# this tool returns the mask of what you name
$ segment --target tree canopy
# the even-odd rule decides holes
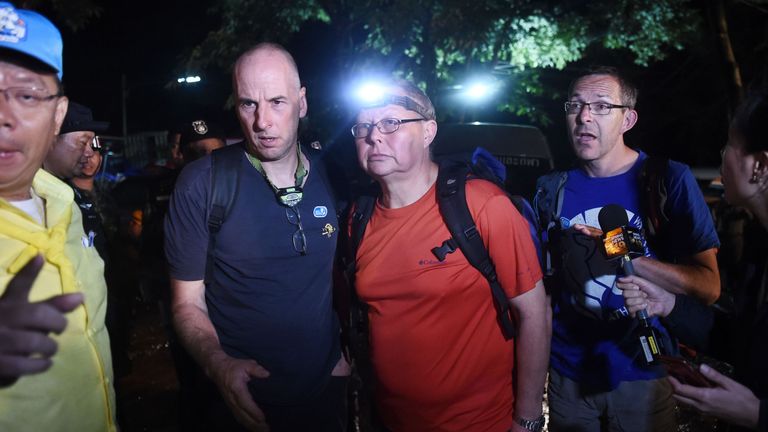
[[[580,60],[591,47],[625,51],[637,65],[643,66],[663,58],[672,50],[679,50],[700,35],[701,13],[688,0],[597,0],[589,1],[479,0],[471,2],[460,0],[274,0],[270,2],[255,0],[225,0],[210,11],[221,17],[221,25],[192,51],[187,67],[197,68],[215,65],[229,68],[238,54],[257,41],[268,40],[286,44],[310,22],[322,23],[333,36],[334,46],[316,47],[327,53],[326,58],[337,66],[340,74],[348,76],[374,71],[411,78],[432,94],[441,89],[451,89],[475,75],[484,74],[493,78],[505,96],[498,100],[498,108],[547,124],[547,116],[535,110],[529,100],[543,94],[541,72],[550,69],[560,70]]]
[[[30,9],[38,11],[60,20],[68,26],[71,30],[76,31],[80,30],[102,14],[103,10],[101,6],[97,5],[96,0],[24,0],[15,2],[17,7],[24,9]]]

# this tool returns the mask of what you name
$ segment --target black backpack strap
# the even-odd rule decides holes
[[[488,281],[490,285],[499,323],[505,338],[510,339],[515,336],[516,331],[509,304],[508,299],[498,280],[494,265],[477,229],[466,201],[466,193],[465,189],[467,177],[472,170],[468,163],[459,163],[445,160],[440,166],[436,186],[438,205],[444,221],[453,238],[432,250],[438,258],[444,259],[448,249],[458,247],[462,251],[469,263],[479,271]]]
[[[535,247],[540,265],[543,269],[544,261],[539,234],[540,231],[536,214],[528,200],[519,195],[509,195],[510,199],[520,214],[525,218],[528,223],[530,235]]]
[[[669,163],[669,159],[660,157],[649,156],[645,161],[639,173],[639,181],[641,196],[640,200],[646,239],[650,242],[652,246],[657,245],[664,228],[669,225],[670,219],[665,210],[668,195],[665,182],[667,177]]]
[[[372,407],[372,386],[375,379],[370,359],[368,325],[368,309],[366,304],[357,297],[355,288],[356,256],[367,226],[373,213],[379,193],[378,185],[374,183],[354,200],[350,208],[350,213],[347,219],[349,236],[345,236],[343,266],[346,280],[349,290],[349,314],[342,327],[345,331],[353,368],[350,384],[350,402],[357,424],[369,420]]]
[[[368,223],[372,215],[378,195],[373,189],[356,198],[351,209],[351,214],[349,218],[350,228],[349,244],[346,247],[345,271],[347,272],[348,278],[351,282],[354,282],[356,255],[365,232]]]
[[[347,322],[342,324],[348,328],[349,344],[354,357],[364,358],[367,354],[367,307],[357,298],[355,287],[356,263],[356,256],[368,223],[373,213],[378,195],[378,185],[372,184],[370,188],[355,199],[350,209],[350,214],[347,219],[349,236],[343,236],[347,240],[343,246],[344,252],[342,263],[346,282],[349,289],[349,316]]]
[[[561,214],[564,197],[564,186],[568,177],[567,171],[553,171],[537,179],[536,193],[534,197],[534,207],[538,221],[539,241],[542,247],[542,267],[546,281],[553,276],[560,267],[560,255],[557,249],[558,238],[554,236],[559,232]]]
[[[205,276],[206,283],[212,283],[213,266],[217,235],[226,219],[238,193],[239,179],[244,149],[242,144],[234,144],[214,151],[211,155],[211,168],[208,223],[209,238],[206,263]]]
[[[568,176],[566,171],[553,171],[537,179],[536,192],[534,198],[534,207],[536,211],[540,229],[545,230],[549,229],[553,223],[556,223],[561,213],[564,196],[563,189]]]

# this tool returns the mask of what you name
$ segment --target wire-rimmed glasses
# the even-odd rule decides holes
[[[567,114],[579,114],[585,106],[588,107],[590,113],[597,115],[606,115],[610,113],[613,108],[631,108],[626,105],[618,105],[607,102],[598,101],[589,103],[577,101],[569,101],[564,103],[564,109]]]
[[[358,123],[352,126],[351,131],[354,138],[365,138],[369,136],[372,131],[374,126],[383,134],[389,134],[393,133],[399,129],[401,124],[419,121],[425,121],[425,118],[398,119],[396,118],[385,118],[375,123]]]
[[[293,233],[292,238],[293,247],[296,252],[302,255],[306,255],[307,251],[307,243],[301,220],[299,209],[295,206],[286,206],[285,211],[288,222],[297,227],[297,230]]]

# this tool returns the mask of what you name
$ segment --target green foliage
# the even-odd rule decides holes
[[[270,41],[280,43],[286,43],[292,35],[300,31],[302,24],[312,20],[329,23],[330,18],[323,8],[314,0],[272,0],[267,2],[260,0],[224,0],[217,6],[211,9],[211,13],[219,14],[222,19],[222,26],[210,33],[204,41],[193,50],[187,65],[190,70],[211,65],[230,68],[237,55],[259,41]]]
[[[77,31],[81,29],[93,20],[99,18],[104,9],[98,5],[96,0],[26,0],[14,2],[18,8],[36,10],[50,17],[59,22],[62,22],[73,31]]]
[[[202,65],[213,64],[230,66],[236,55],[254,41],[269,40],[285,43],[310,20],[327,23],[339,42],[337,47],[324,47],[343,73],[350,75],[355,71],[381,70],[423,82],[430,93],[449,87],[476,73],[491,73],[502,83],[507,98],[498,104],[498,108],[540,122],[548,122],[545,114],[535,112],[530,101],[545,94],[539,72],[546,70],[560,70],[583,59],[588,50],[595,47],[626,52],[638,66],[664,58],[670,50],[679,50],[701,34],[699,11],[686,0],[595,0],[588,2],[538,0],[366,0],[355,1],[347,0],[226,0],[214,12],[221,15],[223,24],[193,51],[192,64]]]
[[[616,2],[616,9],[607,16],[608,29],[603,41],[605,48],[616,49],[628,48],[635,56],[635,62],[646,67],[651,61],[664,59],[667,48],[681,50],[685,42],[698,31],[699,18],[694,10],[686,8],[688,2],[683,0],[648,1],[640,2],[633,0],[622,0]]]

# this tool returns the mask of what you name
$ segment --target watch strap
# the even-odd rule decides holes
[[[545,418],[543,414],[534,420],[525,419],[517,416],[515,416],[514,420],[517,424],[521,426],[527,430],[534,432],[538,432],[542,430],[545,424]]]

